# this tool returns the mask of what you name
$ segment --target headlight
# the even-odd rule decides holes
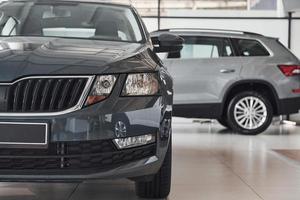
[[[137,74],[129,74],[122,92],[122,96],[142,96],[157,95],[159,92],[159,84],[158,80],[157,75],[156,73],[139,73]]]
[[[85,104],[86,106],[94,104],[99,102],[107,98],[110,94],[111,93],[117,79],[117,76],[113,75],[105,75],[101,76],[97,76],[93,86],[88,96]]]

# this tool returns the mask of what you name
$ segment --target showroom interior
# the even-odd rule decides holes
[[[97,0],[102,3],[125,4],[130,3],[141,17],[151,36],[162,33],[171,33],[184,38],[181,55],[175,54],[157,53],[170,73],[174,80],[174,101],[172,122],[166,121],[172,128],[172,178],[170,195],[165,199],[174,200],[300,200],[300,116],[297,112],[300,108],[300,0],[110,0]],[[16,178],[12,181],[0,177],[0,200],[133,200],[143,199],[136,196],[134,181],[127,179],[110,178],[80,181],[29,181]],[[201,38],[208,37],[217,44],[215,37],[228,38],[222,42],[223,54],[214,50],[213,46],[208,56],[215,61],[203,61],[209,57],[196,56],[196,50],[186,64],[181,58],[191,52],[190,38],[197,35]],[[238,98],[240,94],[247,98],[247,94],[252,94],[250,104],[261,104],[263,114],[259,120],[254,120],[256,112],[249,108],[244,114],[251,118],[249,127],[233,120],[241,118],[234,115],[238,106],[243,104]],[[261,42],[256,47],[260,54],[267,52],[269,59],[261,60],[264,55],[252,56],[252,51],[239,52],[242,39]],[[218,91],[226,97],[221,104],[204,100],[203,107],[198,107],[195,98],[212,98]],[[227,79],[241,69],[240,77],[235,80],[240,79],[241,85],[227,86]],[[273,94],[276,100],[266,100],[264,95],[269,96]],[[221,62],[216,75],[209,68],[215,68]],[[79,127],[84,124],[74,121],[74,126]],[[236,67],[243,60],[243,69]],[[186,91],[194,87],[194,94]],[[181,86],[183,80],[190,83]],[[149,111],[149,122],[153,114]],[[222,109],[220,116],[215,113]],[[0,123],[3,118],[0,110]],[[225,42],[232,44],[224,47]],[[199,83],[194,79],[203,79]],[[275,72],[267,69],[276,68]],[[90,0],[81,0],[86,3]],[[208,49],[204,48],[197,53]],[[180,73],[175,76],[171,73]],[[201,69],[197,67],[204,64]],[[227,51],[226,57],[223,51]],[[189,67],[195,69],[189,71]],[[198,39],[199,45],[202,40]],[[4,50],[0,47],[0,52]]]

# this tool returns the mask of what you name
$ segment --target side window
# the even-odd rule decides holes
[[[241,39],[236,39],[236,42],[238,46],[240,53],[241,56],[270,56],[270,54],[266,49],[260,42],[255,40]]]
[[[9,17],[6,22],[1,32],[2,37],[3,36],[16,35],[16,30],[17,22],[13,17]]]
[[[206,37],[184,37],[185,41],[183,48],[180,52],[172,53],[168,54],[168,59],[174,58],[191,59],[212,58],[217,58],[222,57],[233,56],[233,50],[231,46],[230,41],[227,39],[222,38]]]
[[[220,57],[220,52],[222,48],[222,40],[221,40],[217,38],[213,38],[197,37],[199,38],[193,37],[189,37],[185,39],[185,43],[182,50],[181,51],[181,57],[182,59],[201,58],[216,58]]]

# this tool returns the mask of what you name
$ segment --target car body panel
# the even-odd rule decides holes
[[[287,65],[294,64],[300,64],[298,58],[296,57],[283,47],[279,45],[274,39],[262,38],[260,40],[267,46],[272,50],[272,55],[269,57],[242,57],[240,58],[243,65],[241,76],[242,79],[253,79],[265,81],[271,84],[276,91],[279,99],[294,98],[300,97],[299,94],[292,93],[292,90],[300,86],[300,77],[287,77],[279,70],[279,65],[283,64]]]
[[[124,73],[136,71],[148,71],[155,70],[157,63],[153,62],[147,51],[148,51],[146,44],[105,41],[83,40],[77,39],[49,38],[27,37],[13,37],[9,38],[0,38],[0,62],[2,73],[0,75],[0,82],[11,82],[19,78],[34,75],[63,75],[106,74],[119,72]],[[138,62],[148,62],[148,64],[135,64]]]
[[[239,77],[242,66],[236,59],[228,58],[214,58],[212,59],[174,59],[172,64],[168,65],[168,69],[172,75],[174,79],[175,88],[174,99],[174,104],[181,104],[188,103],[186,104],[205,103],[217,103],[222,102],[223,97],[222,94],[224,88],[218,86],[222,85],[226,86],[239,79]],[[234,73],[222,73],[221,70],[234,70]],[[187,82],[187,77],[189,77]]]

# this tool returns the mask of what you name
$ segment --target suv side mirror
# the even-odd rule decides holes
[[[177,52],[181,51],[183,47],[184,39],[181,37],[177,35],[166,33],[164,33],[151,37],[154,48],[155,53],[172,52]]]

